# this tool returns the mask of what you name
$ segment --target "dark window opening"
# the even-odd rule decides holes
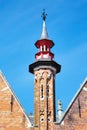
[[[44,51],[44,46],[42,46],[42,51]]]
[[[47,97],[49,97],[49,85],[47,85]]]
[[[11,95],[11,103],[10,101],[11,107],[11,113],[13,110],[13,95]]]
[[[41,85],[41,98],[43,98],[43,85]]]

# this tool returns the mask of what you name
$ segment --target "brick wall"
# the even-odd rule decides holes
[[[38,125],[39,129],[40,130],[53,130],[53,124],[55,116],[55,104],[54,99],[55,101],[55,96],[54,87],[55,89],[54,82],[54,77],[53,72],[49,69],[40,69],[36,71],[35,72],[35,78],[34,93],[34,105],[35,115],[34,113],[35,119],[34,118],[35,122],[35,125]]]
[[[87,130],[87,83],[86,83],[81,91],[76,98],[74,102],[67,112],[64,119],[60,125],[55,125],[54,128],[56,130]]]
[[[30,130],[29,127],[29,121],[26,115],[23,111],[23,110],[17,100],[9,87],[7,83],[1,74],[0,75],[0,130]]]

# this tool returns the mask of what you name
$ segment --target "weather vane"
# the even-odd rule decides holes
[[[46,15],[45,10],[44,8],[41,16],[45,22],[46,18],[47,14]]]

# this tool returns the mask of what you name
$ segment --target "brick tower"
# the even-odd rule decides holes
[[[55,102],[55,75],[60,72],[61,66],[53,60],[54,56],[54,55],[50,50],[54,45],[53,41],[48,38],[48,35],[46,27],[46,16],[45,11],[43,11],[42,16],[43,20],[43,24],[42,31],[40,39],[36,41],[35,45],[38,49],[38,51],[35,56],[36,60],[33,64],[29,65],[29,71],[34,74],[34,107],[34,126],[37,126],[38,128],[38,130],[53,130],[53,123],[54,123],[56,119]]]

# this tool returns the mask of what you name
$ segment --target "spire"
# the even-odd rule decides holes
[[[41,18],[42,16],[43,22],[42,31],[40,39],[48,39],[48,35],[46,27],[46,19],[47,13],[46,15],[44,8],[43,11]]]

